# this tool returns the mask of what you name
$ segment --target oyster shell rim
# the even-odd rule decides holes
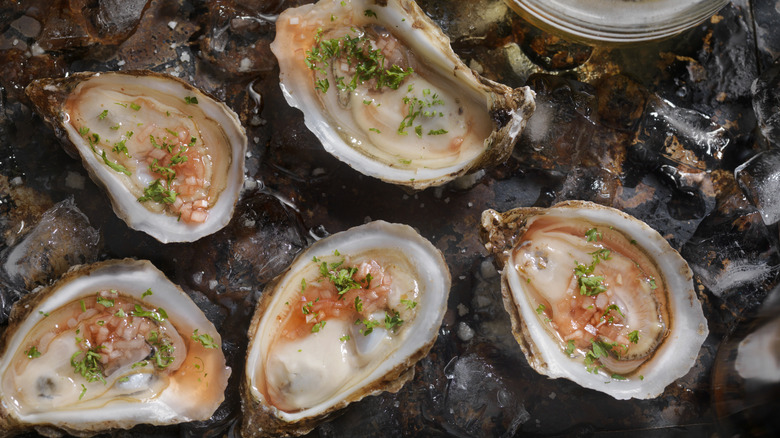
[[[132,229],[144,232],[163,243],[192,242],[221,230],[229,223],[241,194],[246,171],[245,157],[248,146],[246,131],[236,113],[223,102],[206,92],[177,77],[148,70],[120,70],[101,72],[86,71],[74,73],[66,77],[36,79],[26,87],[25,92],[34,105],[35,109],[54,130],[69,155],[79,157],[90,178],[109,198],[113,212]],[[230,123],[217,122],[230,142],[231,161],[226,179],[226,187],[220,194],[218,200],[210,210],[209,218],[203,224],[187,224],[170,215],[151,212],[142,205],[126,186],[115,178],[114,172],[110,170],[89,151],[82,148],[83,139],[73,126],[68,123],[64,105],[69,95],[82,82],[98,76],[109,76],[113,75],[162,81],[163,89],[166,81],[199,98],[197,105],[201,108],[207,107],[217,114],[222,113]],[[145,81],[144,86],[153,82]],[[237,128],[232,133],[227,130]]]
[[[468,67],[452,49],[449,38],[413,0],[361,0],[363,4],[373,3],[377,7],[389,8],[393,6],[407,14],[409,19],[395,20],[390,27],[396,28],[396,34],[416,44],[428,40],[432,41],[432,47],[426,47],[426,52],[438,55],[434,64],[443,64],[452,71],[441,75],[456,77],[460,81],[469,81],[468,86],[485,96],[486,108],[494,125],[490,134],[483,142],[482,152],[473,159],[440,169],[401,169],[378,161],[350,146],[333,126],[333,122],[316,97],[314,87],[297,87],[285,85],[285,78],[298,76],[295,64],[291,63],[289,72],[284,72],[286,64],[278,54],[285,51],[278,31],[270,47],[280,66],[280,87],[288,104],[303,113],[305,125],[318,139],[327,152],[357,171],[385,182],[422,190],[428,187],[442,185],[458,177],[500,164],[510,156],[516,142],[535,109],[534,92],[527,86],[515,88],[484,78]],[[321,0],[315,3],[287,9],[279,15],[277,22],[287,19],[287,15],[299,11],[302,16],[314,8],[329,1],[335,4],[336,0]],[[384,10],[380,15],[383,19],[387,15]],[[432,38],[424,38],[427,32]],[[357,5],[353,5],[355,9],[362,9]],[[316,108],[312,112],[306,108]],[[426,55],[425,59],[434,58]]]
[[[243,416],[241,430],[245,437],[258,437],[282,434],[302,435],[309,432],[320,423],[348,405],[365,397],[383,392],[397,392],[415,375],[414,365],[429,353],[435,342],[446,311],[451,285],[451,276],[444,256],[433,244],[408,225],[377,220],[339,232],[318,241],[299,253],[287,268],[265,286],[262,296],[256,306],[248,331],[248,344],[244,370],[240,386]],[[424,315],[419,314],[414,318],[429,325],[429,339],[414,348],[406,357],[377,377],[379,367],[363,380],[369,383],[358,387],[335,403],[325,403],[290,414],[265,403],[263,396],[252,388],[254,367],[250,366],[253,356],[253,344],[266,314],[272,309],[274,304],[283,300],[283,293],[275,293],[289,276],[311,264],[311,255],[331,255],[336,246],[346,248],[338,239],[359,237],[358,234],[385,232],[388,227],[399,234],[414,240],[415,245],[423,246],[427,256],[443,268],[441,296],[431,304],[438,304],[438,308],[430,310],[438,313],[435,318],[423,321],[419,318]],[[349,253],[350,249],[338,249],[343,253]],[[421,276],[431,276],[426,272],[420,272]],[[314,410],[324,404],[326,409]],[[397,246],[403,249],[403,243]],[[428,296],[431,291],[425,291]]]
[[[149,260],[125,258],[108,260],[82,265],[75,265],[50,285],[39,287],[22,297],[12,308],[6,329],[0,336],[0,380],[11,361],[13,354],[7,354],[9,346],[21,343],[30,329],[47,317],[47,313],[82,296],[93,296],[99,285],[115,285],[118,278],[136,286],[139,275],[149,277],[149,282],[129,293],[125,288],[119,292],[150,305],[168,309],[168,319],[184,339],[190,335],[181,328],[190,329],[194,326],[211,335],[215,343],[220,346],[218,352],[222,359],[223,373],[213,370],[210,374],[221,377],[210,381],[222,385],[221,399],[213,402],[214,411],[206,418],[192,418],[180,414],[166,404],[170,396],[168,391],[164,391],[152,400],[135,405],[131,416],[117,419],[111,416],[111,410],[122,409],[114,406],[116,401],[109,402],[98,410],[106,409],[105,418],[94,419],[94,411],[89,422],[83,423],[68,421],[68,415],[72,410],[59,411],[53,421],[34,423],[40,417],[49,412],[19,416],[8,409],[4,394],[0,391],[0,437],[9,436],[38,427],[48,427],[77,436],[89,436],[115,429],[129,429],[142,424],[163,426],[211,418],[225,399],[225,391],[232,369],[226,364],[220,333],[200,309],[178,284],[174,283]],[[141,298],[148,284],[161,280],[165,291]],[[181,324],[178,316],[195,314],[195,321]],[[89,280],[87,287],[74,285],[82,278]],[[98,277],[108,273],[116,274],[105,280]],[[49,299],[59,292],[54,301]],[[157,291],[163,288],[155,286]]]
[[[617,209],[586,201],[562,201],[548,208],[536,207],[520,207],[501,213],[491,209],[484,211],[481,218],[481,236],[488,251],[495,252],[493,227],[509,224],[515,238],[503,253],[496,254],[497,261],[501,266],[501,291],[504,308],[510,317],[512,332],[529,364],[536,371],[550,378],[566,378],[583,387],[605,393],[618,400],[655,398],[663,393],[666,387],[687,374],[694,366],[709,332],[707,322],[694,288],[692,271],[680,254],[654,229],[642,221]],[[512,291],[512,286],[522,288],[522,282],[508,278],[513,270],[509,265],[511,257],[507,252],[514,248],[529,218],[542,214],[556,214],[564,216],[575,216],[577,210],[586,212],[581,216],[594,223],[612,226],[625,234],[632,236],[659,268],[667,284],[670,319],[667,336],[648,361],[641,365],[643,379],[608,380],[588,372],[582,363],[566,355],[541,325],[535,310],[530,307],[527,299],[518,299]],[[604,212],[612,216],[607,220],[599,214]],[[541,335],[542,342],[537,342]]]

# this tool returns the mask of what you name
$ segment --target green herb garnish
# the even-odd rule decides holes
[[[605,278],[602,276],[591,275],[595,267],[595,265],[586,266],[577,262],[576,261],[575,273],[580,289],[581,295],[594,296],[606,291],[607,289],[603,282]]]
[[[391,317],[386,311],[385,316],[385,328],[388,330],[396,331],[399,326],[403,324],[404,321],[400,318],[399,312],[395,311]]]
[[[652,290],[658,289],[654,278],[650,278],[649,283]]]
[[[613,310],[617,311],[620,316],[624,318],[625,318],[625,316],[617,305],[613,304],[607,307],[604,312],[601,319],[605,319],[608,315],[609,317],[609,313]],[[610,316],[608,320],[609,323],[612,323],[614,317]]]
[[[206,348],[213,348],[215,349],[219,347],[214,341],[214,339],[208,334],[198,334],[198,329],[195,329],[192,335],[192,339],[199,342]]]
[[[96,299],[97,303],[102,305],[105,307],[113,307],[115,303],[113,299],[105,298],[99,295],[99,292],[96,296]]]
[[[160,308],[151,311],[147,311],[142,308],[139,304],[135,304],[134,309],[130,314],[132,316],[149,318],[158,322],[164,321],[168,316],[164,309]]]
[[[354,324],[363,324],[365,327],[359,330],[362,335],[367,336],[372,332],[374,327],[381,325],[381,322],[370,319],[358,319]]]
[[[588,242],[592,242],[603,239],[602,238],[602,234],[595,228],[590,228],[592,229],[587,230],[585,234],[586,238]]]
[[[330,86],[327,78],[323,78],[315,81],[315,89],[319,89],[322,93],[326,93],[329,89]]]
[[[359,296],[356,296],[354,302],[355,308],[357,312],[362,312],[363,308],[363,304]]]
[[[333,263],[329,265],[325,262],[321,262],[320,267],[320,274],[324,277],[332,282],[336,287],[340,297],[351,289],[358,289],[362,287],[360,283],[356,281],[353,277],[357,271],[356,267],[336,269],[343,265],[343,260],[339,262]]]
[[[413,72],[412,68],[405,69],[395,64],[387,67],[385,57],[380,50],[372,48],[371,40],[363,35],[355,37],[348,35],[338,38],[321,40],[322,29],[317,32],[312,50],[307,51],[304,61],[308,67],[322,75],[327,75],[327,70],[331,63],[343,61],[355,69],[350,78],[338,77],[336,87],[340,90],[355,90],[357,86],[371,80],[376,80],[376,90],[386,87],[397,89],[403,80]],[[315,87],[325,94],[330,87],[327,78],[315,79]]]
[[[567,348],[566,346],[565,353],[568,355],[574,354],[573,353],[575,349],[575,344],[573,340],[569,340],[567,343]]]
[[[611,259],[610,255],[611,251],[608,249],[600,249],[589,254],[592,255],[594,264],[598,263],[601,260],[606,260],[604,261]]]
[[[28,358],[32,359],[37,358],[41,356],[41,354],[37,349],[35,346],[31,346],[25,353],[26,354]]]
[[[121,141],[114,143],[112,150],[114,152],[119,153],[123,153],[128,157],[130,157],[129,152],[126,146],[126,139],[121,140]]]
[[[364,289],[369,289],[370,287],[371,282],[373,279],[372,275],[369,272],[364,279],[363,281],[364,285]]]
[[[166,189],[162,184],[161,180],[157,179],[147,187],[144,190],[144,196],[138,198],[138,202],[145,202],[151,200],[158,203],[172,204],[176,201],[177,193],[171,189]]]
[[[436,93],[431,94],[431,89],[424,89],[422,93],[423,97],[422,99],[415,97],[404,97],[403,102],[407,107],[406,115],[399,125],[397,132],[400,135],[408,135],[406,129],[413,126],[416,135],[421,138],[423,133],[421,124],[414,125],[418,119],[426,118],[443,117],[443,113],[433,108],[446,104]],[[445,130],[431,130],[435,133],[430,135],[438,135],[448,132]]]
[[[155,365],[159,368],[166,368],[175,361],[175,357],[173,355],[174,351],[174,347],[166,340],[155,345],[155,353],[153,358]]]
[[[399,301],[406,306],[406,308],[410,310],[415,308],[417,304],[418,303],[412,300],[402,299]]]
[[[78,351],[73,354],[70,361],[75,373],[81,375],[89,382],[100,381],[105,384],[107,384],[103,375],[102,362],[101,363],[102,356],[95,351],[99,348],[93,348],[86,351],[87,352]],[[80,360],[76,359],[84,353],[84,357]]]
[[[326,322],[326,321],[323,320],[313,325],[312,329],[311,330],[312,333],[316,333],[320,331],[325,326]]]
[[[153,172],[158,174],[164,177],[169,184],[176,176],[176,172],[172,168],[165,166],[161,166],[156,158],[154,158],[148,168]]]
[[[133,174],[124,166],[113,162],[108,159],[105,151],[102,151],[102,158],[105,164],[118,173],[122,173],[129,176]]]

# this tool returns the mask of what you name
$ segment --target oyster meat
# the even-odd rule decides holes
[[[331,413],[366,396],[384,391],[398,391],[414,374],[414,364],[427,354],[435,341],[446,308],[450,284],[449,271],[441,253],[429,242],[408,226],[377,221],[330,236],[316,243],[297,257],[289,269],[266,288],[250,325],[246,372],[242,386],[244,420],[242,430],[245,437],[272,436],[287,434],[298,435],[308,432]]]
[[[483,239],[502,265],[502,292],[505,308],[511,317],[513,332],[529,363],[536,371],[553,378],[565,377],[585,387],[604,392],[618,399],[655,397],[661,394],[666,386],[687,373],[696,361],[700,348],[708,334],[707,323],[693,287],[692,274],[687,264],[660,234],[642,222],[620,211],[588,202],[568,201],[549,208],[519,208],[502,214],[492,210],[484,211],[482,218]]]
[[[8,436],[32,428],[56,428],[71,434],[85,436],[116,428],[130,428],[140,423],[162,425],[208,419],[222,402],[230,371],[222,351],[220,335],[192,300],[149,262],[126,259],[102,262],[73,269],[50,287],[31,293],[15,304],[7,328],[0,341],[0,436]]]
[[[93,180],[105,189],[111,200],[114,211],[132,228],[143,231],[164,243],[196,240],[219,230],[229,222],[243,183],[247,138],[237,116],[231,109],[181,80],[161,74],[143,71],[130,72],[78,73],[65,78],[36,80],[28,87],[27,92],[37,109],[65,141],[73,146]]]
[[[320,140],[327,151],[364,174],[393,183],[420,189],[445,183],[463,174],[494,165],[507,158],[534,108],[533,92],[526,87],[514,89],[483,78],[465,65],[451,49],[448,38],[413,1],[407,0],[322,0],[317,3],[289,9],[282,13],[276,23],[277,35],[271,47],[279,62],[281,87],[289,104],[303,111],[306,125]]]

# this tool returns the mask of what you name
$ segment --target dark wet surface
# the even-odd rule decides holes
[[[317,238],[375,219],[410,224],[445,253],[453,278],[449,309],[432,353],[416,365],[416,377],[398,393],[365,398],[313,432],[311,436],[603,436],[626,433],[641,436],[699,436],[747,434],[766,417],[748,416],[749,425],[713,407],[713,399],[736,395],[713,392],[712,375],[720,342],[747,324],[778,280],[777,192],[768,187],[780,172],[775,116],[780,96],[773,60],[780,55],[780,17],[773,2],[740,0],[726,7],[714,18],[668,41],[616,49],[572,44],[530,26],[498,0],[471,0],[467,9],[459,0],[423,0],[418,3],[451,37],[454,49],[467,63],[487,77],[514,87],[529,84],[537,93],[537,112],[507,163],[472,178],[415,193],[363,176],[328,154],[304,125],[301,113],[287,105],[278,86],[278,67],[268,46],[273,39],[275,14],[305,1],[263,0],[161,1],[33,1],[0,3],[0,253],[4,264],[11,250],[34,231],[51,206],[70,198],[101,238],[63,248],[39,238],[40,270],[22,279],[0,274],[0,323],[4,323],[12,303],[32,285],[54,280],[64,264],[99,259],[130,257],[149,259],[190,294],[222,333],[225,352],[233,371],[225,403],[208,422],[159,428],[141,426],[114,436],[233,436],[240,413],[238,383],[243,367],[249,317],[265,283],[284,268],[296,253]],[[546,206],[567,199],[587,200],[619,208],[647,222],[679,249],[692,268],[711,332],[693,369],[656,399],[620,401],[564,380],[547,380],[530,368],[510,332],[510,324],[501,304],[498,275],[478,237],[479,216],[484,209],[506,210],[522,206]],[[33,79],[84,70],[121,70],[149,69],[178,76],[225,101],[240,117],[249,137],[246,176],[248,181],[231,223],[222,231],[193,243],[162,245],[145,234],[131,230],[113,214],[107,198],[91,181],[78,160],[71,158],[25,99],[23,89]]]

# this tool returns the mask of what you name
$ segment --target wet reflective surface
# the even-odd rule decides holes
[[[780,171],[776,114],[779,74],[771,63],[780,51],[780,16],[771,2],[735,1],[709,21],[667,41],[617,49],[572,44],[532,27],[499,0],[471,0],[467,9],[458,0],[422,0],[418,3],[451,38],[454,49],[468,65],[485,76],[514,87],[528,84],[537,92],[537,111],[507,163],[441,187],[414,193],[365,177],[329,155],[303,124],[302,113],[287,106],[278,85],[278,69],[268,47],[274,36],[274,20],[278,12],[306,1],[262,0],[161,1],[34,0],[0,4],[0,255],[5,266],[22,247],[33,268],[0,272],[0,324],[5,324],[10,306],[31,288],[55,279],[67,265],[99,259],[131,257],[148,259],[184,288],[222,333],[226,355],[233,371],[225,403],[208,422],[156,428],[141,426],[115,436],[238,436],[235,425],[241,414],[238,385],[243,369],[248,321],[264,284],[284,269],[296,253],[316,239],[377,218],[412,225],[444,252],[454,278],[449,309],[432,353],[416,365],[416,377],[398,393],[370,397],[345,409],[338,417],[314,430],[311,436],[489,436],[610,435],[617,432],[648,435],[710,436],[714,433],[748,434],[752,425],[719,419],[713,400],[713,371],[719,364],[721,342],[749,323],[779,278],[776,177]],[[479,216],[484,209],[506,210],[521,206],[546,206],[567,199],[588,200],[622,209],[655,227],[690,263],[711,332],[694,367],[656,399],[619,401],[564,380],[548,380],[531,370],[512,336],[499,291],[499,277],[478,236]],[[89,178],[79,161],[69,156],[23,95],[29,80],[80,70],[150,69],[178,76],[224,101],[240,115],[249,137],[245,188],[231,223],[224,230],[191,244],[161,244],[145,234],[130,230],[111,210],[107,197]]]

